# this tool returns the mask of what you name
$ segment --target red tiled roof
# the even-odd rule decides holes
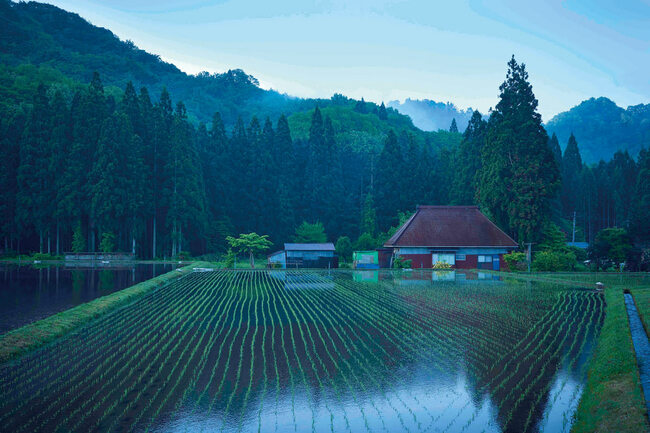
[[[493,223],[474,206],[419,206],[415,213],[383,246],[390,247],[516,247],[517,243]]]

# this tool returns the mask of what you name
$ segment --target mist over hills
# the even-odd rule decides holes
[[[0,109],[30,102],[39,83],[59,86],[71,99],[74,89],[88,82],[94,71],[98,71],[109,93],[117,99],[128,82],[132,81],[136,88],[146,87],[155,100],[164,87],[168,89],[174,101],[183,101],[187,108],[189,119],[194,123],[210,123],[214,112],[219,111],[227,129],[232,127],[240,116],[246,121],[255,116],[275,120],[283,113],[290,117],[292,129],[299,138],[307,137],[309,115],[316,105],[327,110],[341,139],[355,142],[362,146],[379,146],[388,129],[414,134],[422,142],[430,142],[433,146],[456,145],[460,137],[436,131],[448,131],[454,118],[460,132],[464,131],[473,112],[472,108],[460,109],[450,102],[410,99],[388,102],[387,117],[377,119],[378,105],[371,102],[363,102],[337,95],[326,99],[304,99],[260,88],[257,80],[240,69],[233,69],[223,73],[186,74],[172,64],[162,61],[159,56],[137,48],[131,41],[122,41],[109,30],[94,26],[78,15],[48,4],[32,2],[22,3],[0,0]],[[576,136],[583,159],[586,163],[597,163],[600,159],[609,160],[617,150],[626,150],[635,157],[641,148],[650,146],[650,105],[638,105],[623,109],[606,97],[588,99],[569,111],[554,116],[546,125],[549,134],[556,133],[563,149],[572,131]]]
[[[624,109],[606,97],[587,99],[574,107],[553,117],[545,126],[549,136],[556,133],[563,151],[566,147],[569,138],[572,132],[577,139],[583,162],[593,165],[601,160],[609,161],[617,151],[627,151],[634,159],[643,147],[650,147],[650,104],[640,104]],[[426,131],[448,130],[453,119],[455,119],[460,132],[464,131],[473,112],[471,108],[464,110],[458,108],[451,102],[442,103],[426,99],[422,100],[407,99],[403,102],[391,100],[388,105],[411,118],[415,126]],[[486,113],[482,113],[487,120]]]
[[[456,119],[458,129],[462,133],[466,128],[474,110],[470,108],[466,110],[459,109],[451,102],[442,103],[427,99],[420,100],[407,98],[403,103],[396,100],[388,102],[388,106],[397,110],[401,113],[410,116],[415,126],[423,130],[427,131],[448,130],[451,124],[453,119]]]

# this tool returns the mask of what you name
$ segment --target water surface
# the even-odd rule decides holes
[[[586,369],[605,313],[602,293],[539,282],[503,281],[489,274],[429,272],[354,271],[216,271],[189,275],[83,327],[62,340],[0,368],[0,424],[9,431],[312,432],[568,432],[586,380]]]
[[[125,288],[173,269],[177,265],[163,264],[140,264],[128,266],[104,268],[57,266],[49,266],[35,267],[30,265],[0,264],[0,335],[17,328],[80,304]]]

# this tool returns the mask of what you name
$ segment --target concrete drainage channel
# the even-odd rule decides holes
[[[639,370],[640,378],[645,398],[646,408],[650,414],[650,343],[649,339],[639,315],[632,295],[627,291],[624,292],[626,308],[630,325],[631,333]]]

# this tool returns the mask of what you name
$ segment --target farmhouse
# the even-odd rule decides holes
[[[335,253],[335,246],[331,243],[284,243],[284,250],[278,251],[268,255],[268,266],[272,268],[338,268],[338,258]]]
[[[392,249],[392,258],[399,256],[411,260],[412,268],[430,268],[437,262],[447,263],[458,269],[469,269],[473,268],[499,270],[505,254],[516,248],[518,244],[494,224],[474,206],[419,206],[414,215],[385,243],[383,247]]]

